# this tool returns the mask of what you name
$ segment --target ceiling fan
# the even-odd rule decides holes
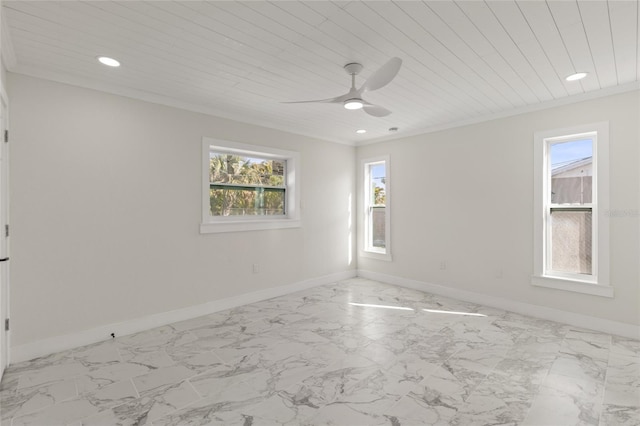
[[[349,63],[344,66],[345,71],[351,76],[352,84],[349,92],[343,95],[333,98],[318,100],[287,102],[282,103],[335,103],[342,104],[348,110],[362,109],[370,115],[377,117],[383,117],[391,114],[391,111],[383,107],[369,103],[361,97],[365,92],[377,90],[389,84],[397,74],[403,61],[399,58],[395,57],[388,61],[368,78],[360,88],[356,90],[355,83],[355,76],[359,74],[364,67],[358,63]]]

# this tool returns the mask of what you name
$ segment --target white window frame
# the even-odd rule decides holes
[[[613,291],[609,279],[609,226],[608,217],[601,213],[609,210],[609,126],[607,121],[568,128],[538,132],[534,134],[534,272],[531,281],[531,285],[606,297],[613,297]],[[549,162],[549,147],[555,143],[587,138],[593,139],[593,195],[592,202],[589,206],[592,210],[592,248],[592,275],[588,276],[552,271],[548,267],[550,260],[549,246],[550,232],[550,205],[551,166]]]
[[[391,174],[390,159],[388,155],[361,160],[361,166],[363,173],[363,223],[364,227],[363,238],[363,244],[361,252],[362,256],[381,260],[392,261],[391,250]],[[371,215],[371,207],[368,202],[371,198],[370,189],[370,166],[381,163],[385,163],[385,248],[373,247],[371,239],[372,238]]]
[[[202,144],[202,222],[200,226],[200,234],[248,231],[289,228],[296,228],[301,226],[300,189],[299,169],[300,159],[299,153],[265,146],[254,145],[203,137]],[[210,156],[211,151],[264,158],[286,160],[286,185],[285,216],[211,216],[210,211],[210,185],[209,178]]]

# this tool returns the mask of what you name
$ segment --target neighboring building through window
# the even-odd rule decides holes
[[[577,274],[589,278],[593,277],[593,256],[594,252],[593,239],[593,212],[594,208],[593,185],[593,135],[584,135],[585,139],[575,139],[567,141],[549,142],[548,151],[548,160],[551,184],[549,188],[547,208],[548,212],[547,266],[547,273]]]
[[[390,197],[389,160],[387,156],[379,158],[363,161],[364,177],[364,254],[373,257],[390,260]]]
[[[223,232],[293,227],[299,226],[299,186],[296,181],[297,153],[258,146],[241,144],[204,138],[203,143],[203,220],[201,232]]]
[[[608,125],[602,124],[540,134],[536,134],[536,193],[535,256],[534,260],[536,272],[532,281],[536,285],[558,288],[608,296],[613,293],[608,285],[608,224],[605,217],[601,216],[604,206],[608,205]]]

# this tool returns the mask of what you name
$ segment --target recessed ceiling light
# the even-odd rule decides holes
[[[367,132],[365,129],[360,129],[356,131],[356,133],[361,134],[363,134]]]
[[[566,81],[576,81],[582,79],[586,77],[588,73],[584,72],[578,72],[565,77]]]
[[[344,102],[344,107],[347,109],[352,110],[361,109],[364,105],[361,99],[350,99]]]
[[[112,67],[118,67],[120,66],[120,62],[112,58],[104,56],[101,56],[97,58],[99,62],[105,65]]]

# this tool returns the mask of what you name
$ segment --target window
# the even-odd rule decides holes
[[[593,125],[535,134],[536,173],[535,194],[535,246],[534,263],[535,273],[531,283],[535,285],[612,297],[613,293],[608,281],[608,224],[605,216],[599,214],[608,207],[608,123],[602,123]]]
[[[300,226],[299,215],[299,186],[296,181],[296,168],[299,157],[297,153],[271,148],[203,138],[203,222],[201,226],[201,233],[240,231],[296,227]]]
[[[390,250],[390,186],[389,161],[388,157],[379,158],[363,161],[364,175],[364,248],[363,255],[391,261]]]

